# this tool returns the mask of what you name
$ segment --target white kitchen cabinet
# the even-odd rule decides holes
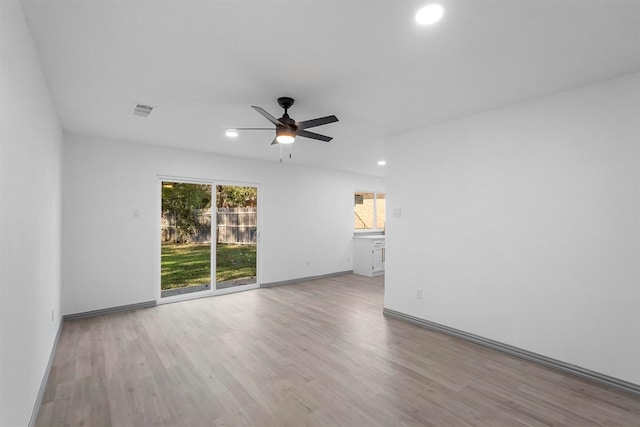
[[[368,236],[355,236],[354,238],[353,273],[368,276],[375,276],[384,274],[385,252],[385,237],[381,235],[372,235]]]

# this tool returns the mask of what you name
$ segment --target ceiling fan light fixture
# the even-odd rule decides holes
[[[276,139],[278,143],[283,144],[290,144],[294,142],[295,140],[296,139],[292,136],[288,135],[281,135],[276,138]]]
[[[292,130],[288,128],[284,127],[279,127],[276,131],[276,141],[281,144],[290,144],[294,142],[295,140],[295,132]]]

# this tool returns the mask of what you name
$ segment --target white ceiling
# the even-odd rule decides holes
[[[310,130],[335,137],[330,143],[298,138],[293,147],[293,162],[383,176],[385,170],[375,163],[384,157],[384,139],[388,136],[634,72],[640,71],[640,2],[611,0],[441,1],[446,10],[443,20],[432,27],[420,27],[413,21],[416,10],[429,1],[268,1],[51,1],[23,1],[24,10],[65,131],[178,148],[279,161],[280,147],[268,145],[274,137],[271,131],[246,132],[233,141],[223,136],[226,127],[270,127],[269,123],[249,106],[261,106],[278,118],[282,114],[275,98],[289,95],[297,100],[289,115],[299,121],[331,114],[338,115],[339,122]],[[148,119],[129,114],[135,101],[159,107]]]

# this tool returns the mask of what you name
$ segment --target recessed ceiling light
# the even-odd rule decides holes
[[[378,161],[377,164],[381,166],[382,166],[386,165],[386,161],[382,160],[380,161]]]
[[[228,129],[225,131],[225,135],[228,137],[234,138],[238,136],[238,132],[234,129]]]
[[[416,22],[421,25],[429,25],[434,23],[440,20],[444,13],[444,9],[442,6],[435,4],[431,4],[426,6],[421,9],[416,13],[415,18]]]

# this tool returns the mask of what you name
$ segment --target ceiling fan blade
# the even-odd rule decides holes
[[[338,118],[334,115],[308,120],[296,123],[297,129],[304,129],[314,127],[331,123],[338,121]]]
[[[274,138],[271,144],[269,145],[274,145],[279,144],[276,138],[274,136]]]
[[[263,116],[268,120],[275,125],[281,125],[284,123],[282,123],[277,119],[262,108],[257,106],[253,106],[251,107]]]
[[[300,130],[296,131],[296,136],[299,136],[322,141],[327,142],[331,141],[333,138],[331,137],[304,130]]]

